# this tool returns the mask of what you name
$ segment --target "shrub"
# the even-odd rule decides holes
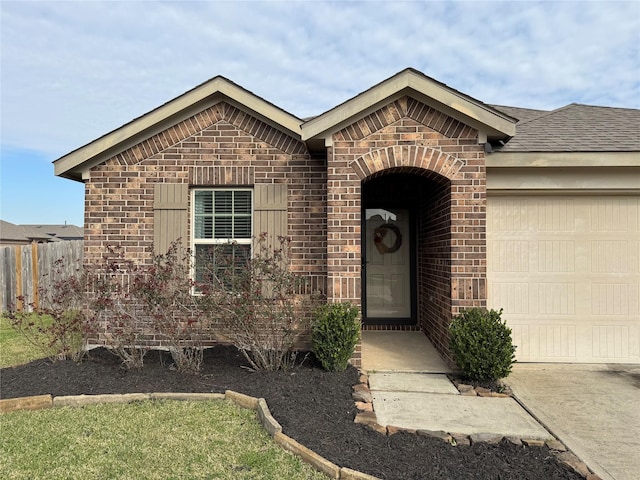
[[[280,370],[293,366],[296,358],[294,344],[297,333],[304,330],[307,320],[307,302],[300,293],[305,279],[290,271],[288,257],[290,241],[287,237],[279,237],[279,244],[275,248],[267,244],[267,238],[264,233],[256,239],[252,258],[237,256],[232,244],[212,246],[205,258],[197,259],[204,265],[208,259],[216,259],[209,262],[209,270],[203,272],[198,287],[203,295],[203,304],[207,304],[207,310],[216,316],[217,326],[224,337],[240,350],[254,370]]]
[[[358,319],[358,308],[350,303],[334,303],[320,306],[314,312],[315,316],[312,328],[312,339],[313,351],[323,367],[329,371],[344,371],[347,367],[348,361],[352,356],[360,335],[360,323]]]
[[[4,314],[14,328],[21,333],[28,342],[37,348],[46,356],[53,361],[58,360],[68,360],[81,361],[86,352],[87,334],[84,313],[82,308],[84,299],[84,274],[80,271],[68,272],[66,260],[60,257],[54,264],[50,282],[42,282],[38,289],[38,302],[29,303],[29,299],[23,296],[18,297],[19,305],[28,305],[27,310],[17,310],[12,308]]]
[[[508,376],[515,361],[515,347],[512,343],[511,330],[501,318],[502,311],[488,310],[481,308],[471,308],[464,310],[451,321],[450,328],[450,348],[457,364],[466,378],[477,381],[494,381]]]
[[[173,242],[165,254],[154,256],[152,264],[137,270],[133,276],[130,288],[130,295],[134,303],[141,306],[144,317],[149,323],[151,328],[168,348],[178,372],[196,373],[200,371],[203,358],[203,331],[207,312],[203,307],[202,297],[194,294],[195,282],[191,279],[192,263],[191,251],[182,247],[179,242]]]
[[[138,274],[141,267],[126,259],[122,248],[107,246],[100,261],[93,265],[86,266],[87,278],[86,302],[87,320],[90,330],[102,334],[106,344],[110,351],[122,361],[122,365],[124,369],[143,368],[144,358],[149,349],[144,345],[142,333],[137,322],[144,314],[143,310],[130,294],[131,278]]]
[[[150,348],[145,345],[148,337],[159,339],[168,350],[178,371],[190,373],[200,372],[203,356],[203,331],[204,319],[209,312],[203,308],[202,296],[194,295],[194,283],[191,277],[192,261],[191,252],[181,246],[180,241],[174,241],[165,254],[154,256],[151,264],[137,264],[125,258],[121,248],[108,246],[101,262],[90,267],[92,279],[88,304],[89,318],[94,329],[104,334],[105,341],[110,350],[121,359],[124,369],[143,367],[144,357]]]

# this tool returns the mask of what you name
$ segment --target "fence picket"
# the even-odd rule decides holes
[[[82,268],[83,250],[83,240],[78,240],[42,244],[0,248],[0,313],[19,305],[18,296],[23,295],[29,302],[38,301],[38,288],[45,289],[50,288],[55,280],[55,263],[60,259],[64,259],[62,265],[65,269],[60,273],[64,277],[75,274]]]

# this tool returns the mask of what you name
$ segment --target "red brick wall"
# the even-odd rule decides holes
[[[441,239],[431,241],[419,257],[420,267],[424,276],[420,279],[419,319],[440,351],[448,356],[446,333],[450,318],[466,306],[484,306],[486,302],[486,252],[485,237],[486,176],[483,147],[478,144],[478,134],[476,130],[409,97],[403,97],[335,133],[327,160],[328,238],[327,244],[328,264],[328,294],[330,301],[348,300],[360,305],[361,207],[361,182],[389,172],[422,175],[442,186],[430,202],[431,208],[421,214],[432,216],[422,234],[437,231]],[[450,264],[435,266],[436,252],[446,248],[449,242]],[[440,309],[431,313],[428,298],[432,287]]]
[[[312,158],[304,144],[238,109],[226,103],[220,103],[117,155],[92,169],[85,187],[85,263],[98,262],[107,245],[123,246],[126,257],[139,262],[149,262],[152,256],[154,219],[153,202],[154,184],[158,182],[173,183],[187,183],[191,186],[239,186],[249,187],[257,183],[288,183],[288,233],[291,238],[291,268],[308,279],[311,290],[326,291],[326,169],[324,159]]]
[[[85,258],[87,262],[97,261],[107,245],[122,245],[128,258],[148,263],[153,247],[153,194],[155,182],[187,183],[191,186],[250,186],[256,183],[288,183],[288,227],[292,242],[292,269],[308,276],[312,290],[326,291],[329,301],[350,301],[359,305],[361,300],[361,183],[389,172],[418,174],[434,187],[432,196],[426,196],[418,220],[420,248],[418,258],[418,320],[440,351],[447,355],[447,326],[451,317],[467,306],[484,306],[486,302],[486,258],[485,231],[486,177],[483,148],[478,143],[478,131],[408,97],[403,97],[335,133],[325,159],[312,157],[304,144],[231,105],[220,103],[113,157],[93,168],[86,184],[85,211]],[[359,363],[359,349],[354,360]]]

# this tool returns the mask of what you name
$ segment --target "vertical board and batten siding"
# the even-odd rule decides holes
[[[171,243],[181,238],[186,239],[187,237],[189,190],[187,184],[156,184],[154,190],[154,250],[157,255],[166,253]],[[279,246],[278,237],[287,235],[287,184],[255,184],[253,190],[253,234],[256,238],[263,233],[267,233],[267,244],[275,247]]]
[[[504,316],[512,330],[518,360],[527,362],[640,363],[640,196],[527,196],[489,197],[487,211],[487,255],[489,287],[488,301],[491,308],[504,308]]]
[[[267,233],[267,244],[274,248],[279,247],[279,242],[278,237],[283,237],[287,235],[287,184],[280,183],[278,184],[255,184],[254,189],[253,234],[256,239],[263,233]]]
[[[164,254],[168,251],[170,244],[182,238],[185,243],[188,235],[188,217],[189,213],[188,206],[188,198],[189,192],[188,185],[184,184],[155,184],[154,189],[154,253],[158,255]]]
[[[39,290],[45,290],[53,294],[53,283],[69,276],[77,274],[82,268],[83,251],[83,241],[75,240],[0,248],[0,309],[4,311],[21,306],[17,298],[23,295],[27,303],[39,301]]]

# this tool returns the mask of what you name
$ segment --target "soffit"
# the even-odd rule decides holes
[[[142,116],[54,161],[54,170],[56,175],[80,181],[88,170],[117,154],[218,103],[224,101],[258,118],[262,121],[295,138],[301,139],[301,120],[269,102],[223,77],[217,76]]]

